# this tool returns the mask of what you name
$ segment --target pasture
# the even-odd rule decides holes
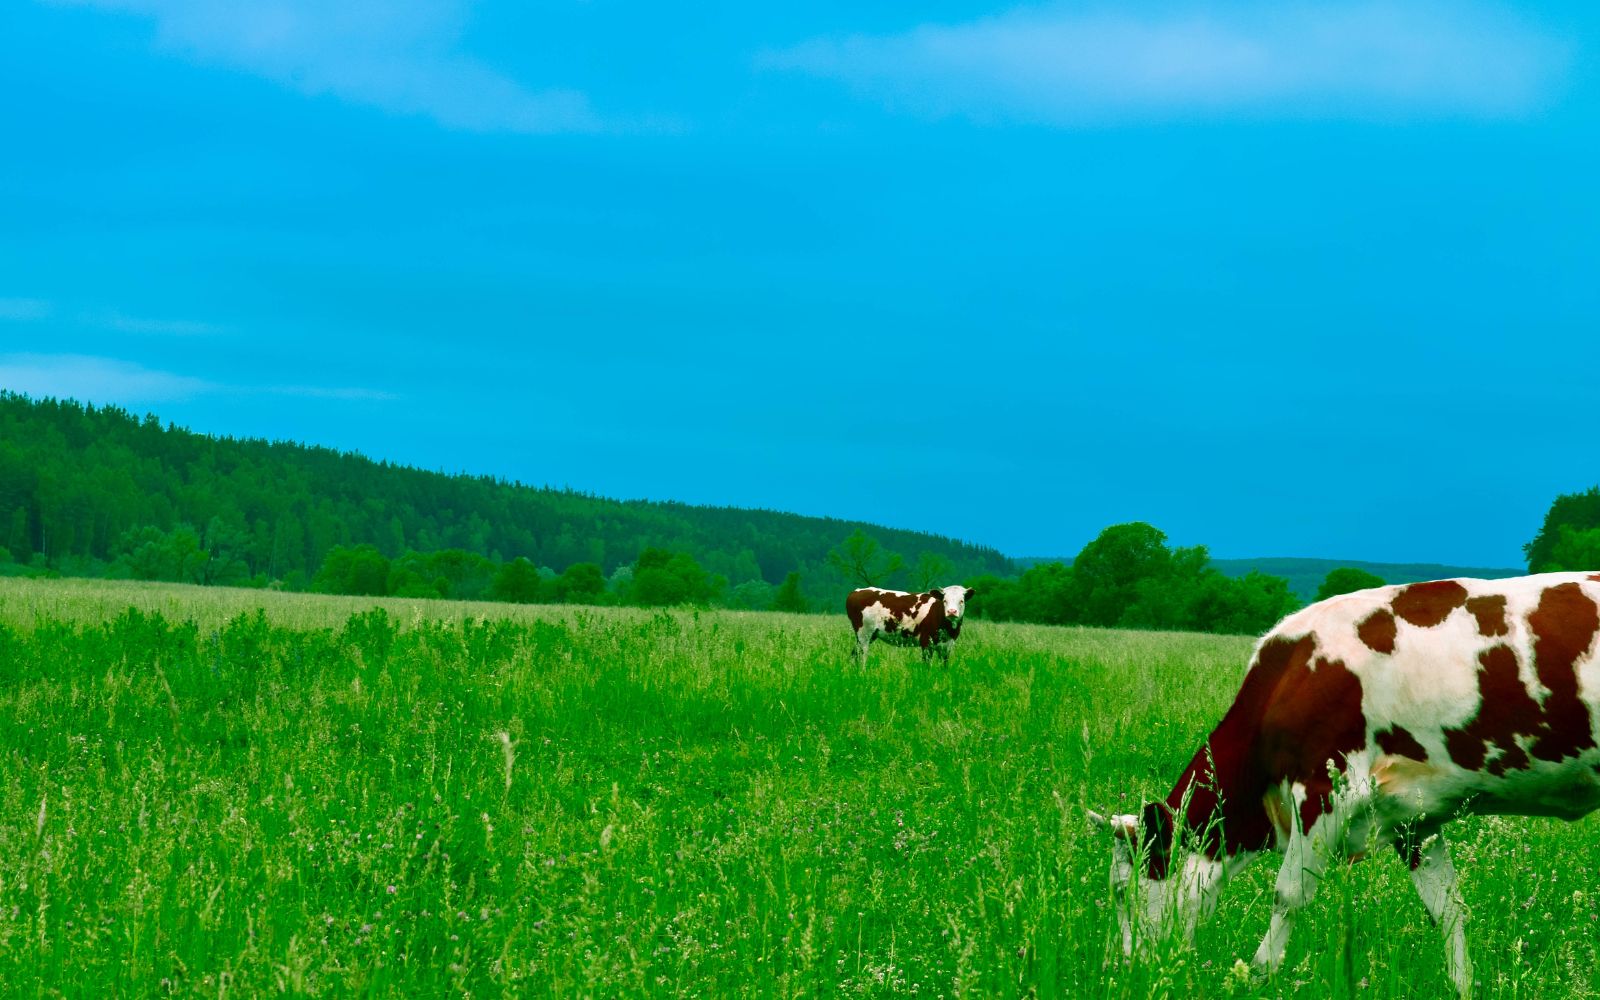
[[[1387,855],[1331,872],[1297,927],[1283,972],[1262,984],[1240,974],[1267,924],[1275,860],[1264,859],[1230,887],[1192,952],[1172,948],[1132,965],[1121,960],[1107,897],[1108,844],[1083,821],[1085,808],[1125,812],[1165,790],[1237,690],[1250,638],[968,623],[948,669],[923,664],[915,651],[874,646],[866,670],[853,667],[844,616],[588,609],[344,598],[107,582],[0,580],[0,979],[9,995],[731,996],[1374,997],[1450,995],[1441,948],[1399,860]],[[1593,996],[1600,988],[1600,837],[1590,821],[1468,819],[1451,827],[1481,994],[1494,997]]]

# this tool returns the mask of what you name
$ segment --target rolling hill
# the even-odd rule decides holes
[[[1210,564],[1224,574],[1240,577],[1254,570],[1288,579],[1292,591],[1306,600],[1311,600],[1329,571],[1342,567],[1361,569],[1379,576],[1387,583],[1406,583],[1458,577],[1495,579],[1523,575],[1527,570],[1520,568],[1484,568],[1425,563],[1389,563],[1359,560],[1289,557],[1265,557],[1250,559],[1213,559]]]

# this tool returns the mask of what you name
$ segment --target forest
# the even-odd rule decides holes
[[[756,610],[833,611],[852,586],[871,585],[918,590],[959,581],[976,588],[971,613],[997,620],[1251,634],[1305,603],[1283,577],[1259,572],[1228,576],[1214,567],[1205,546],[1172,547],[1159,529],[1139,522],[1109,526],[1071,559],[1021,565],[996,550],[926,533],[773,511],[611,499],[486,477],[425,471],[311,445],[204,435],[123,410],[0,392],[0,575],[56,575],[141,579],[349,594],[559,603],[720,606]],[[1558,497],[1526,553],[1532,571],[1600,566],[1600,488]],[[1329,573],[1316,597],[1382,583],[1380,576],[1342,567]]]
[[[321,447],[203,435],[118,409],[0,392],[0,559],[11,567],[76,576],[115,576],[307,590],[357,567],[370,578],[380,556],[393,570],[396,593],[444,581],[453,597],[483,597],[505,565],[510,586],[531,567],[548,581],[581,564],[575,578],[553,586],[584,591],[595,567],[615,589],[650,549],[688,556],[736,602],[762,605],[796,572],[809,600],[823,602],[844,582],[829,563],[828,552],[855,531],[870,531],[884,546],[909,555],[895,577],[909,585],[919,572],[957,579],[982,573],[1014,573],[1012,561],[996,550],[924,533],[772,511],[694,506],[670,502],[622,501],[484,477],[423,471]]]

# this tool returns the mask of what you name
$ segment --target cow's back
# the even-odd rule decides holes
[[[864,621],[866,610],[876,605],[882,605],[889,614],[901,614],[914,605],[918,595],[878,588],[868,587],[852,591],[846,598],[846,612],[853,629],[860,630]]]
[[[1600,668],[1594,647],[1600,628],[1600,574],[1560,573],[1501,580],[1462,579],[1375,588],[1329,599],[1289,616],[1262,639],[1240,697],[1256,686],[1260,718],[1257,759],[1267,782],[1290,780],[1318,783],[1331,764],[1341,771],[1348,757],[1365,750],[1364,761],[1404,757],[1412,771],[1476,794],[1532,776],[1539,779],[1597,756],[1595,722],[1600,716]]]

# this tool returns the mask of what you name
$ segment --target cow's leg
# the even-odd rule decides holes
[[[1446,942],[1448,970],[1453,983],[1462,996],[1470,996],[1473,978],[1472,964],[1466,948],[1465,929],[1468,913],[1458,891],[1457,878],[1443,836],[1434,834],[1423,839],[1415,839],[1415,835],[1404,836],[1396,842],[1396,847],[1411,867],[1412,880],[1431,919],[1441,930]]]
[[[1297,911],[1313,898],[1327,861],[1327,851],[1319,848],[1321,838],[1315,833],[1333,825],[1332,817],[1324,815],[1309,833],[1296,824],[1292,827],[1282,866],[1277,877],[1274,905],[1268,930],[1252,960],[1257,969],[1268,973],[1276,971],[1283,959]]]
[[[874,630],[869,627],[864,627],[856,632],[854,654],[857,665],[864,668],[866,664],[868,649],[874,635]]]

